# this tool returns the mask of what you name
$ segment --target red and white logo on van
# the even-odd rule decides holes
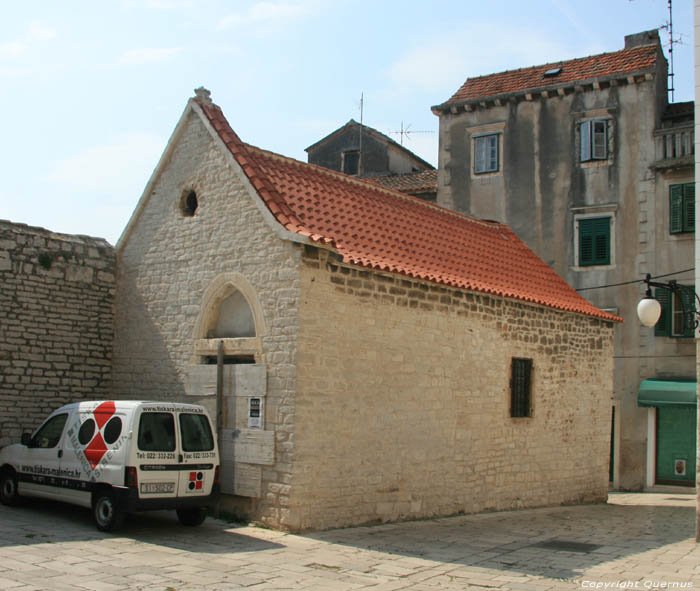
[[[108,450],[108,446],[113,444],[118,440],[122,430],[122,422],[120,417],[115,416],[116,409],[114,401],[107,401],[100,404],[86,420],[81,424],[78,434],[79,443],[85,446],[84,453],[93,470],[97,466]]]
[[[190,472],[189,477],[188,490],[191,491],[202,490],[203,486],[203,472]]]

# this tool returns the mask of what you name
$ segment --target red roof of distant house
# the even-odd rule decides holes
[[[430,192],[435,193],[437,190],[437,170],[428,170],[419,172],[396,175],[369,177],[366,180],[385,187],[409,194],[426,193]]]
[[[583,298],[538,257],[504,224],[484,221],[457,213],[349,176],[275,154],[243,143],[233,131],[218,106],[194,99],[239,164],[271,212],[282,226],[313,241],[329,245],[348,262],[376,270],[397,273],[457,288],[525,301],[612,321],[618,318],[597,308]]]
[[[529,91],[618,75],[626,75],[651,71],[655,66],[658,53],[658,44],[635,47],[614,52],[508,71],[468,79],[460,88],[444,105],[500,95]],[[559,73],[553,74],[558,69],[562,69]],[[549,71],[552,75],[544,76]]]

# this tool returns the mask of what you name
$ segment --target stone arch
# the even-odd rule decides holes
[[[255,290],[248,280],[241,273],[225,273],[216,277],[205,291],[199,315],[195,327],[194,339],[225,338],[246,338],[261,337],[266,335],[266,329],[262,309]],[[246,314],[250,314],[250,319],[246,318]],[[236,313],[241,316],[236,318]]]

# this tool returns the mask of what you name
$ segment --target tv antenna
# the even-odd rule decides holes
[[[674,45],[678,44],[682,44],[682,40],[680,36],[678,38],[674,37],[673,30],[672,0],[668,0],[669,20],[658,28],[668,30],[669,40],[668,44],[669,60],[669,72],[668,76],[669,82],[669,86],[668,90],[671,96],[671,103],[673,103],[675,99],[674,59]]]
[[[403,141],[405,137],[409,141],[411,134],[431,134],[436,132],[429,130],[410,130],[411,123],[404,127],[404,123],[405,122],[401,121],[401,127],[399,131],[391,131],[387,133],[394,135],[400,135],[400,145],[403,146]]]

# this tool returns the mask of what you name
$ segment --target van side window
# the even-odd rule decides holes
[[[170,413],[149,413],[141,414],[138,435],[138,446],[141,451],[175,451],[175,432],[173,415]]]
[[[182,436],[182,443],[183,451],[190,452],[211,451],[214,447],[214,442],[209,422],[206,416],[199,414],[183,414],[180,414],[180,424]]]
[[[52,448],[57,446],[61,437],[68,415],[66,414],[59,414],[48,420],[37,432],[32,438],[31,447],[40,448]]]

